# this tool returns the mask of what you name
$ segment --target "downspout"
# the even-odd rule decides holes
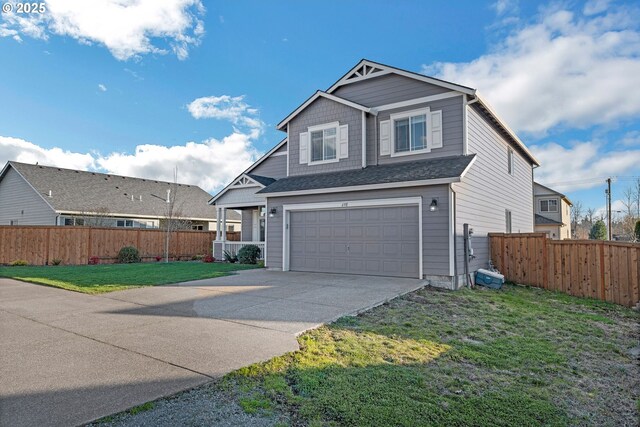
[[[478,102],[479,98],[475,94],[473,99],[467,102],[467,96],[465,93],[463,100],[464,105],[463,108],[463,155],[468,155],[468,106],[474,103]]]
[[[454,279],[457,285],[458,275],[458,271],[457,254],[458,256],[457,247],[457,229],[456,200],[456,193],[453,188],[453,184],[450,184],[450,188],[452,193],[453,205],[452,203],[453,219],[453,223],[454,237],[453,241],[454,253]]]
[[[362,143],[362,169],[366,168],[367,164],[366,158],[367,156],[366,150],[367,146],[366,127],[366,115],[365,111],[361,111],[361,129],[362,137],[361,135]]]

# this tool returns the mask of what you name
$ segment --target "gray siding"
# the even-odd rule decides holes
[[[449,89],[423,82],[403,76],[392,74],[388,74],[383,76],[369,79],[360,82],[348,84],[337,89],[333,94],[368,107],[373,107],[442,93],[450,91]]]
[[[214,203],[217,205],[228,205],[252,203],[259,205],[264,204],[265,198],[262,196],[254,194],[264,187],[254,186],[256,187],[251,187],[233,188],[229,190]]]
[[[267,211],[275,206],[278,212],[274,218],[267,217],[267,268],[282,269],[282,249],[283,239],[282,232],[283,224],[282,204],[330,202],[356,200],[377,199],[421,196],[423,200],[423,263],[425,275],[449,275],[449,221],[448,186],[444,185],[435,186],[365,191],[356,192],[268,198]],[[439,209],[435,212],[430,212],[428,208],[432,198],[437,198]]]
[[[463,242],[463,224],[468,222],[474,230],[471,246],[476,257],[470,264],[472,271],[478,268],[486,268],[490,256],[487,232],[506,232],[505,209],[512,211],[512,232],[533,232],[533,185],[531,164],[514,149],[514,175],[508,175],[507,156],[508,143],[484,117],[474,108],[468,108],[468,153],[477,153],[477,159],[461,182],[453,186],[456,196],[456,240],[458,256],[458,274],[463,274],[464,263]]]
[[[268,177],[279,179],[280,178],[286,177],[286,173],[287,167],[286,163],[287,161],[287,156],[283,155],[273,156],[274,152],[270,157],[266,159],[255,168],[248,173],[252,174]],[[279,153],[282,149],[278,150]],[[286,153],[286,149],[284,152]]]
[[[55,225],[56,219],[56,214],[53,210],[31,186],[11,167],[9,167],[4,177],[0,182],[0,225],[9,225],[12,221],[18,221],[18,225]]]
[[[458,97],[449,98],[428,103],[413,105],[405,108],[381,111],[377,118],[373,116],[368,118],[367,129],[367,164],[376,164],[376,154],[378,154],[377,159],[377,164],[384,164],[441,157],[460,155],[463,154],[463,99],[462,95]],[[443,147],[435,149],[428,153],[395,157],[389,155],[383,156],[379,156],[379,134],[378,130],[380,121],[389,120],[391,114],[427,107],[432,111],[442,110],[443,140]]]
[[[292,176],[361,168],[362,164],[361,111],[325,98],[318,98],[289,123],[289,175]],[[349,143],[348,158],[341,159],[337,162],[318,165],[299,164],[299,134],[307,131],[310,126],[320,125],[338,121],[340,125],[349,124]]]
[[[285,143],[285,144],[273,153],[274,154],[282,154],[287,152],[288,147],[288,143]]]
[[[252,228],[253,224],[252,221],[253,209],[242,209],[241,212],[241,241],[252,241]]]

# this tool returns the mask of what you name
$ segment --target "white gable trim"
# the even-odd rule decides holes
[[[399,102],[372,107],[372,111],[382,111],[396,109],[436,101],[464,95],[456,91],[451,91],[440,94],[417,98]]]
[[[364,80],[365,78],[372,78],[383,75],[382,72],[386,74],[392,73],[417,80],[471,95],[475,95],[475,90],[470,88],[441,80],[415,73],[410,72],[393,67],[377,63],[364,59],[363,59],[340,79],[327,90],[327,93],[332,93],[340,87],[349,84]],[[368,74],[366,76],[353,78],[354,73],[359,69],[365,65],[370,67],[374,67],[383,70],[380,72]]]
[[[284,119],[275,127],[279,130],[283,130],[284,126],[305,109],[312,103],[320,97],[328,99],[341,104],[346,105],[355,109],[369,113],[371,109],[362,105],[356,103],[334,95],[321,91],[315,91],[317,92]]]
[[[231,189],[233,185],[239,178],[248,173],[268,158],[276,151],[289,141],[287,137],[279,143],[265,154],[248,168],[244,171],[229,184],[218,193],[211,199],[209,200],[208,204],[212,204],[230,189]],[[288,168],[288,145],[287,147],[287,170]],[[259,184],[263,187],[265,186]]]

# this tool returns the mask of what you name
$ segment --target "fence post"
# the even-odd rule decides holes
[[[604,301],[606,301],[605,282],[605,271],[604,248],[604,241],[599,241],[597,247],[599,252],[600,270],[600,277],[598,278],[600,282],[599,291],[600,289],[600,298]]]

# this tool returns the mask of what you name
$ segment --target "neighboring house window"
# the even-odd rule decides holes
[[[540,200],[540,211],[543,212],[554,212],[552,213],[558,212],[557,199],[547,199],[543,200]]]
[[[427,149],[427,118],[428,110],[418,110],[406,113],[391,115],[392,124],[391,124],[393,136],[393,153],[407,153],[423,151]]]
[[[512,212],[509,210],[505,210],[505,213],[506,233],[511,233],[512,231]]]
[[[75,225],[78,226],[84,226],[85,224],[84,218],[75,218]]]
[[[192,230],[197,231],[202,231],[203,229],[203,225],[192,225],[191,228]]]
[[[515,174],[514,173],[514,153],[512,149],[510,148],[508,148],[508,173],[511,175]]]
[[[229,232],[233,232],[234,230],[234,225],[228,225],[227,227],[227,231]]]
[[[337,159],[337,126],[331,125],[330,127],[322,128],[310,128],[310,149],[311,153],[310,160],[312,162],[317,162],[328,161]]]
[[[116,222],[116,226],[119,227],[128,227],[130,228],[134,226],[134,224],[133,220],[129,220],[119,219]]]
[[[67,226],[73,226],[74,224],[74,219],[72,218],[64,218],[64,225]]]

